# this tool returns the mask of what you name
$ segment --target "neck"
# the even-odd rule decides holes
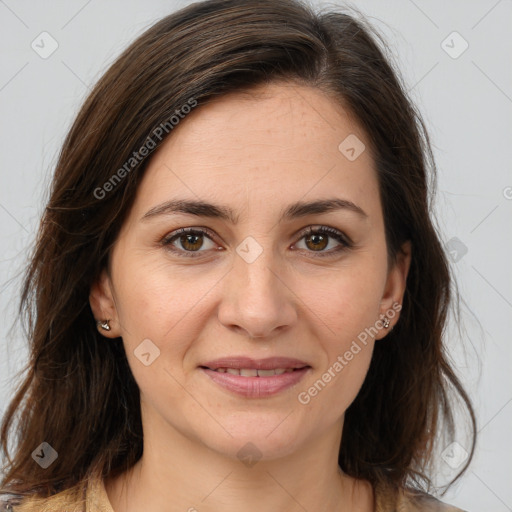
[[[314,441],[300,447],[289,455],[271,460],[251,456],[251,448],[245,449],[250,455],[242,460],[230,458],[180,434],[166,425],[164,434],[154,427],[144,432],[153,432],[152,436],[145,435],[143,456],[131,469],[118,477],[105,482],[106,491],[115,512],[137,512],[141,510],[150,510],[154,512],[212,512],[220,510],[224,512],[260,512],[264,510],[277,510],[289,512],[313,511],[318,512],[368,512],[373,510],[373,493],[369,483],[351,478],[340,470],[337,456],[341,439],[341,428],[338,424],[329,432],[322,432]]]

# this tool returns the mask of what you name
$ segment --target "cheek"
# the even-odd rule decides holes
[[[332,424],[345,414],[348,408],[357,396],[365,379],[370,364],[373,347],[373,342],[366,345],[356,342],[355,346],[351,344],[344,351],[340,350],[325,369],[311,384],[301,396],[301,403],[309,402],[304,406],[309,408],[308,413],[313,417],[321,417],[324,424]]]
[[[376,322],[379,302],[377,295],[361,297],[364,291],[368,292],[368,288],[361,290],[361,294],[356,299],[348,289],[344,287],[343,291],[331,295],[332,299],[323,303],[319,311],[325,321],[326,328],[321,329],[322,335],[318,334],[318,344],[317,349],[322,361],[309,381],[298,390],[298,403],[310,408],[308,412],[312,418],[322,417],[322,424],[329,424],[338,420],[357,396],[366,376],[371,360],[375,341],[374,337],[377,331],[371,331]]]
[[[180,363],[184,358],[192,341],[199,338],[207,320],[211,294],[219,277],[210,272],[200,275],[181,269],[159,262],[152,264],[142,264],[134,258],[123,266],[119,266],[119,271],[116,277],[119,284],[116,289],[116,307],[121,327],[123,340],[128,359],[136,374],[140,362],[136,359],[138,348],[146,340],[150,340],[160,351],[159,359],[155,359],[155,368],[165,363],[165,367],[174,368],[173,372],[181,372]]]
[[[339,342],[344,342],[355,337],[366,328],[372,326],[379,318],[380,307],[385,281],[385,269],[383,264],[372,264],[342,267],[327,279],[322,280],[321,284],[305,283],[308,288],[304,288],[304,301],[311,310],[325,323],[327,336]]]
[[[323,352],[322,365],[315,374],[314,378],[298,391],[304,393],[298,402],[313,408],[309,411],[320,414],[327,422],[334,421],[341,416],[356,397],[365,379],[371,360],[374,345],[375,323],[379,318],[379,314],[386,269],[384,264],[373,258],[367,258],[365,264],[342,267],[337,273],[336,277],[323,281],[321,286],[310,286],[305,311],[310,310],[315,314],[308,317],[322,327],[318,334],[319,343],[318,350]]]
[[[145,401],[164,413],[170,405],[182,407],[183,389],[180,383],[186,382],[183,362],[193,340],[198,339],[204,327],[203,322],[205,317],[204,304],[205,296],[212,285],[201,279],[193,283],[176,272],[171,272],[169,266],[156,265],[145,269],[135,266],[126,268],[123,274],[119,273],[118,282],[123,283],[118,289],[119,302],[117,308],[121,323],[123,343],[130,368]]]

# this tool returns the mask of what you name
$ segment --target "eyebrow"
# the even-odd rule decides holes
[[[231,208],[214,204],[199,200],[184,200],[177,199],[165,202],[152,208],[143,215],[141,219],[142,221],[162,215],[167,215],[175,213],[179,213],[211,218],[217,218],[229,221],[234,224],[238,223],[239,217]],[[345,199],[335,198],[330,199],[322,199],[309,202],[296,202],[288,206],[281,215],[279,222],[290,220],[316,214],[323,214],[331,211],[346,210],[353,212],[364,218],[368,217],[365,211],[354,203]]]

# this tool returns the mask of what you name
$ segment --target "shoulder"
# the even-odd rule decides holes
[[[5,494],[0,497],[0,512],[114,512],[108,499],[102,478],[94,474],[87,477],[73,486],[60,491],[48,497],[44,497],[33,495]]]
[[[14,512],[14,507],[20,504],[22,497],[14,494],[10,494],[6,495],[0,496],[0,512]]]
[[[423,492],[409,489],[404,489],[399,494],[397,505],[397,512],[468,512],[459,508],[443,502],[431,495]]]
[[[34,495],[20,495],[16,494],[5,495],[0,498],[0,512],[83,512],[83,502],[80,498],[79,493],[79,486],[58,493],[52,496],[45,498]]]
[[[461,509],[443,502],[428,493],[406,487],[397,489],[385,484],[377,484],[375,489],[376,507],[376,512],[468,512]]]

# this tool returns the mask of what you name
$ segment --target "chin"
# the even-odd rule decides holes
[[[298,425],[294,425],[290,422],[291,416],[285,419],[289,412],[281,412],[265,415],[260,412],[250,414],[244,419],[239,417],[235,420],[222,423],[231,435],[227,434],[212,438],[212,429],[204,433],[203,442],[216,452],[229,457],[238,459],[242,461],[269,460],[286,457],[295,451],[303,440],[304,429],[300,429]]]

